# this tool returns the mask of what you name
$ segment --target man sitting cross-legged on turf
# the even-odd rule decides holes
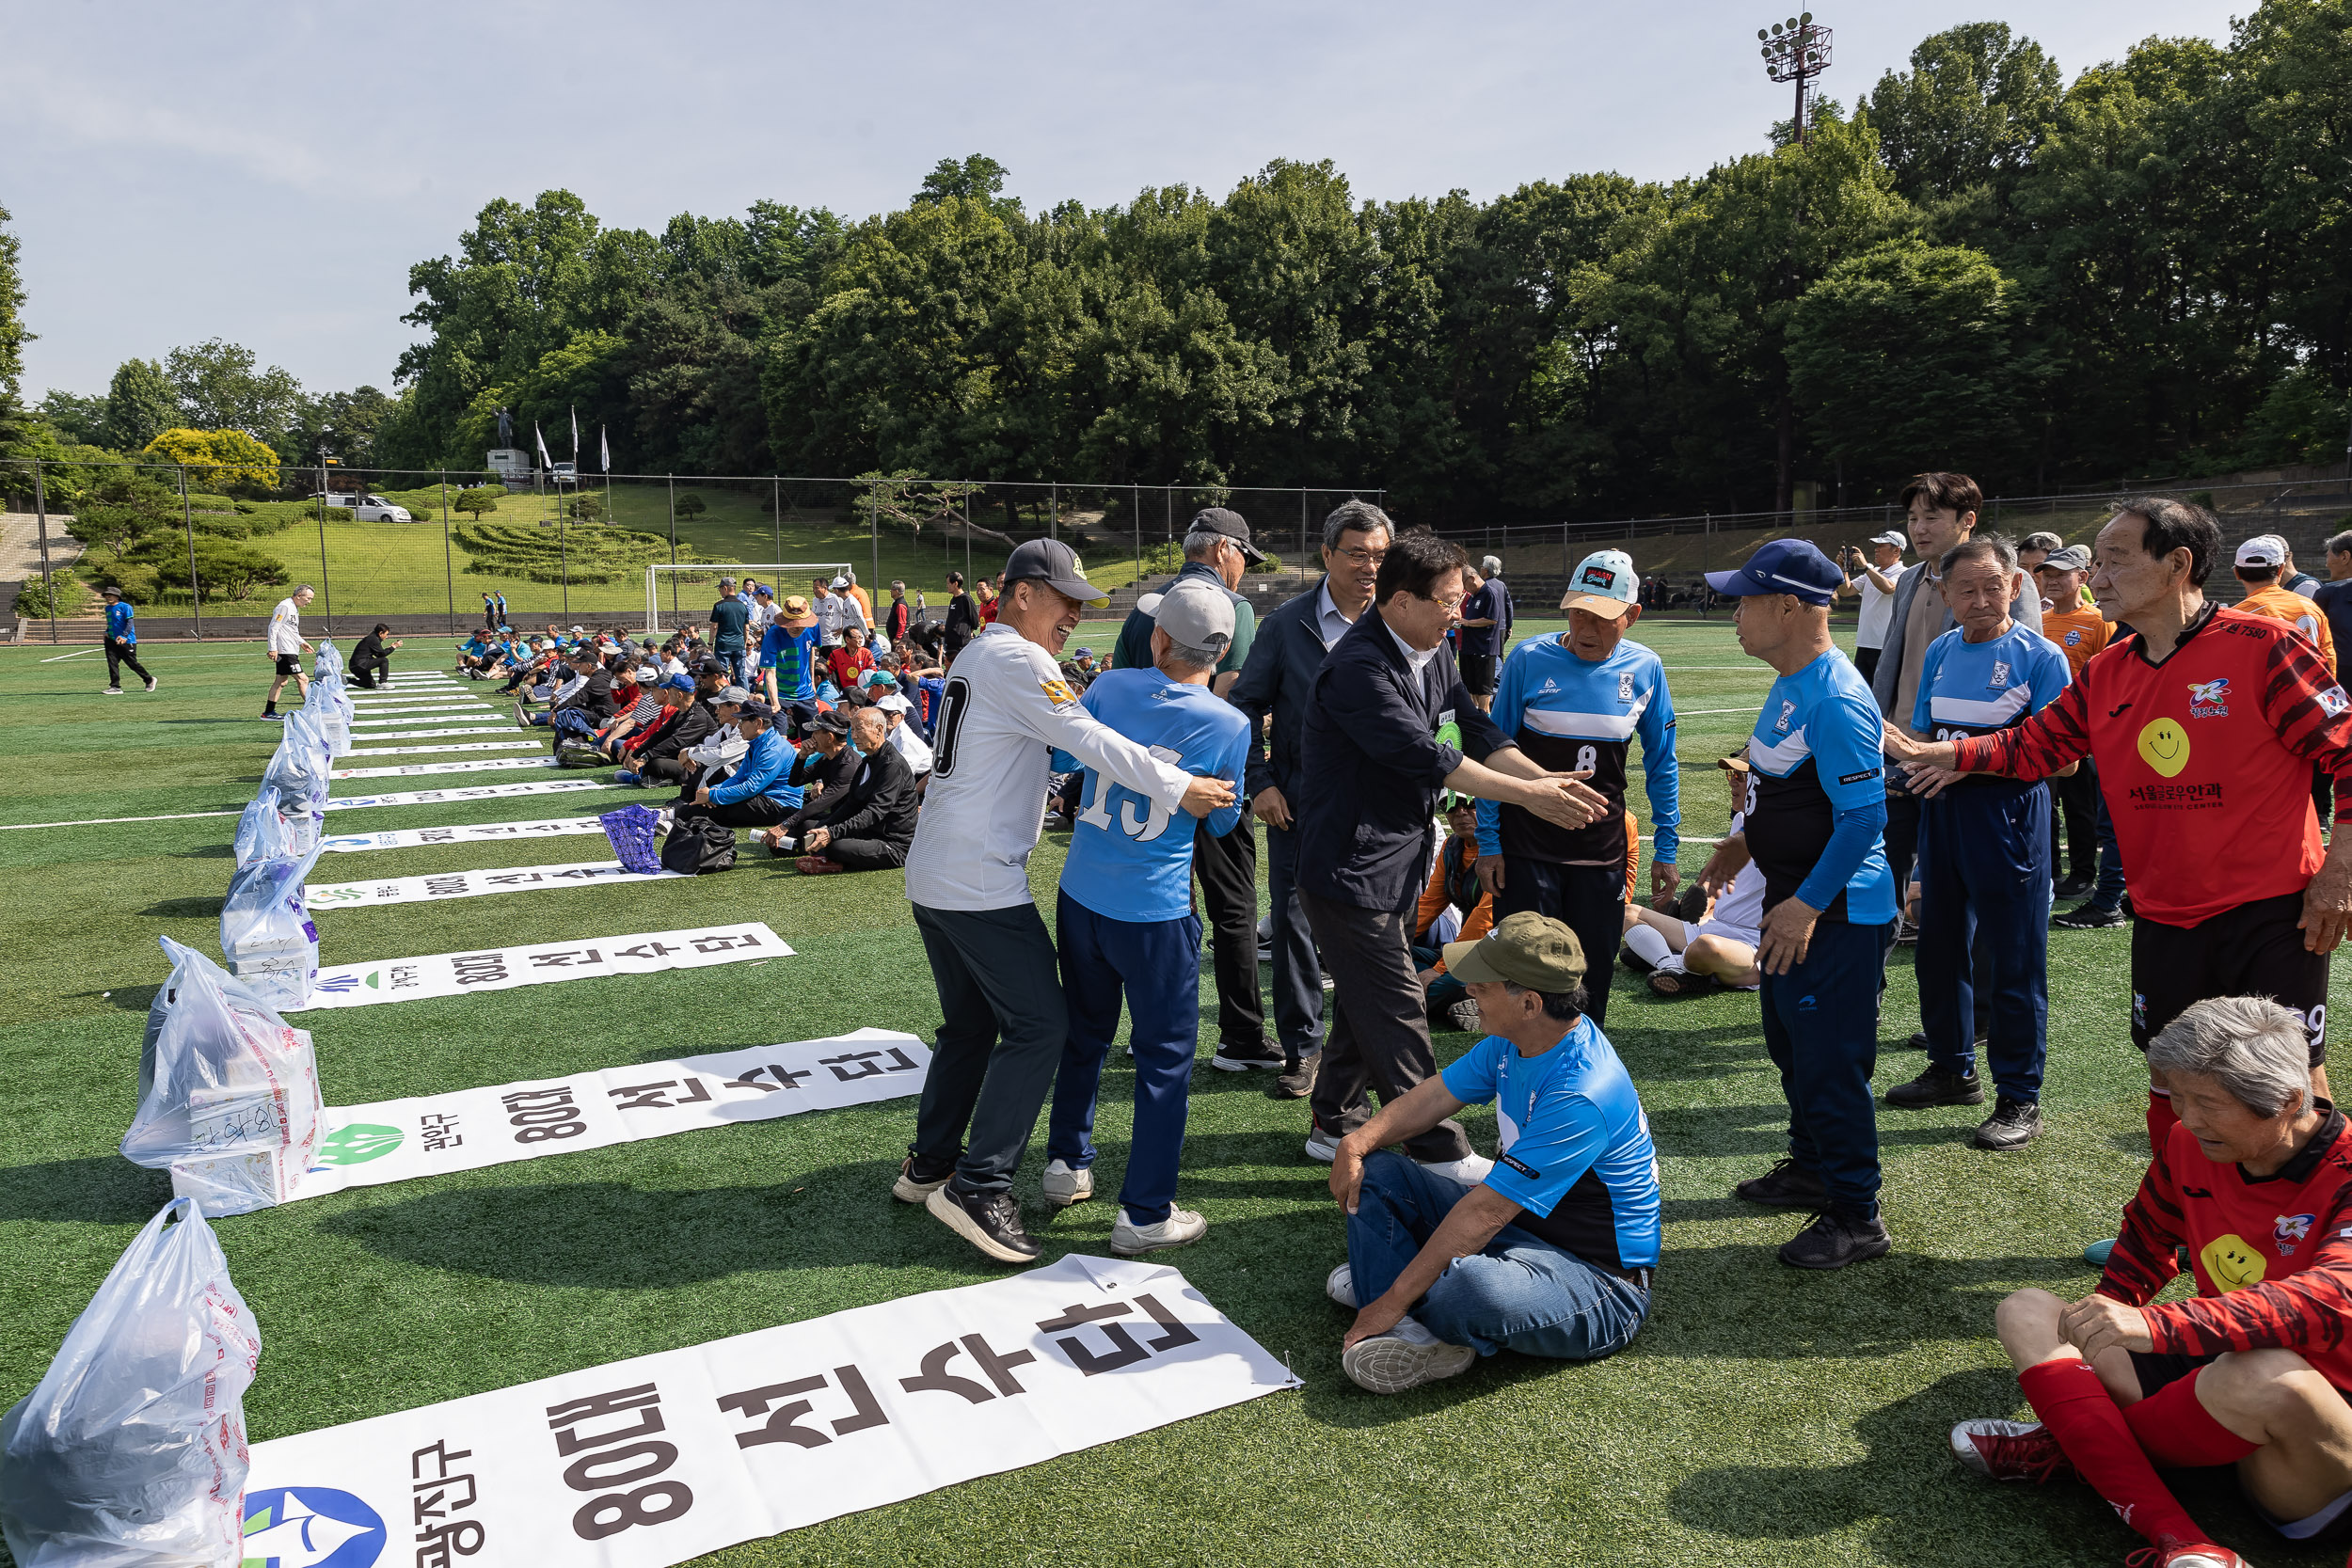
[[[1572,929],[1553,918],[1523,911],[1501,920],[1487,938],[1447,945],[1443,958],[1478,1005],[1488,1035],[1438,1075],[1425,1080],[1340,1140],[1329,1186],[1347,1216],[1348,1259],[1327,1277],[1326,1292],[1359,1314],[1343,1339],[1343,1369],[1373,1393],[1393,1393],[1458,1372],[1499,1349],[1558,1359],[1598,1359],[1629,1344],[1646,1318],[1660,1249],[1661,1196],[1656,1155],[1635,1087],[1606,1037],[1582,1012],[1586,962]],[[1383,1147],[1402,1141],[1474,1103],[1495,1103],[1499,1155],[1481,1182],[1464,1182]]]
[[[815,813],[800,818],[807,825],[800,842],[804,853],[795,863],[803,875],[894,869],[903,865],[916,825],[918,807],[914,777],[902,754],[888,744],[887,715],[872,707],[858,710],[850,720],[851,765],[840,788],[825,790]],[[806,753],[794,760],[788,782],[798,782]],[[781,834],[787,831],[781,825],[771,832]]]
[[[771,723],[775,712],[763,703],[743,700],[737,705],[733,726],[750,742],[741,761],[723,782],[698,786],[691,800],[674,806],[674,827],[706,816],[726,827],[764,827],[781,820],[800,805],[800,791],[785,784],[792,759],[792,749]]]
[[[1118,1025],[1123,993],[1129,1014],[1136,1077],[1133,1137],[1110,1246],[1124,1256],[1197,1242],[1208,1228],[1202,1215],[1173,1206],[1199,1032],[1201,921],[1191,907],[1192,864],[1198,842],[1190,817],[1088,767],[1057,897],[1058,953],[1069,1022],[1054,1089],[1043,1196],[1058,1206],[1092,1196],[1093,1126],[1103,1068]],[[1235,606],[1219,583],[1195,577],[1138,601],[1137,610],[1152,618],[1152,668],[1120,668],[1097,676],[1079,699],[1081,708],[1167,762],[1239,786],[1248,763],[1250,728],[1239,710],[1212,693],[1211,680],[1236,633]],[[1238,798],[1199,820],[1213,836],[1236,832],[1242,809]],[[1082,759],[1057,751],[1057,770],[1085,767]]]
[[[2352,1142],[2344,1115],[2310,1089],[2305,1022],[2296,1011],[2264,998],[2231,997],[2194,1003],[2148,1044],[2147,1063],[2168,1082],[2176,1117],[2124,1215],[2122,1236],[2093,1293],[2072,1305],[2038,1288],[2020,1291],[2000,1303],[1994,1323],[2041,1423],[1974,1419],[1952,1430],[1951,1449],[1963,1464],[1995,1480],[2041,1481],[2079,1475],[2153,1546],[2151,1561],[2166,1568],[2242,1568],[2237,1553],[2211,1544],[2155,1470],[2234,1465],[2242,1491],[2285,1538],[2339,1541],[2352,1535],[2352,1354],[2343,1329],[2352,1300]],[[2177,1250],[2186,1251],[2198,1288],[2195,1297],[2150,1305],[2178,1271]]]
[[[1685,995],[1718,984],[1729,989],[1756,990],[1762,980],[1756,956],[1763,915],[1765,876],[1757,863],[1748,858],[1710,899],[1699,920],[1687,921],[1629,900],[1626,906],[1624,944],[1630,964],[1648,967],[1648,987],[1660,996]],[[1733,806],[1725,840],[1742,839],[1756,783],[1743,750],[1718,762],[1731,785]]]

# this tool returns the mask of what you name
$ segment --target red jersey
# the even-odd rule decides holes
[[[2214,1164],[2186,1127],[2176,1123],[2123,1214],[2122,1231],[2096,1292],[2140,1308],[2157,1353],[2204,1356],[2225,1352],[2280,1347],[2298,1353],[2340,1390],[2352,1390],[2352,1346],[2344,1342],[2352,1323],[2352,1147],[2344,1116],[2324,1100],[2315,1102],[2327,1117],[2307,1147],[2270,1178],[2250,1177],[2241,1165]],[[2179,1271],[2174,1248],[2187,1248],[2199,1291],[2191,1300],[2147,1305]]]
[[[1956,742],[1958,768],[2037,781],[2085,756],[2092,757],[2112,819],[2137,915],[2184,927],[2254,900],[2302,892],[2324,861],[2324,851],[2310,797],[2313,764],[2324,766],[2338,781],[2336,822],[2352,822],[2352,703],[2308,642],[2286,623],[2209,605],[2186,628],[2169,659],[2152,664],[2136,631],[2107,645],[2052,704],[2015,727]]]

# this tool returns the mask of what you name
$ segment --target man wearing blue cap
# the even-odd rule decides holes
[[[1738,570],[1707,574],[1709,588],[1737,601],[1735,623],[1741,649],[1777,672],[1747,747],[1756,791],[1743,833],[1723,843],[1701,875],[1705,885],[1719,891],[1752,859],[1765,874],[1765,919],[1757,948],[1764,1036],[1791,1111],[1788,1155],[1733,1192],[1750,1202],[1817,1211],[1815,1221],[1778,1251],[1784,1264],[1826,1271],[1883,1255],[1892,1245],[1876,1203],[1882,1178],[1870,1077],[1875,1065],[1881,970],[1896,920],[1896,892],[1883,849],[1883,722],[1869,687],[1831,639],[1828,610],[1846,579],[1836,564],[1807,541],[1767,542]]]

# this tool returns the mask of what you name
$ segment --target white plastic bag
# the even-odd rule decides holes
[[[352,751],[351,721],[356,716],[356,706],[344,689],[343,660],[330,641],[323,640],[318,645],[314,677],[303,706],[310,712],[331,758],[347,755]]]
[[[233,1568],[242,1559],[242,1496],[248,1466],[242,1398],[254,1374],[262,1346],[256,1323],[229,1277],[223,1255],[193,1201],[175,1199],[140,1231],[76,1321],[37,1388],[0,1418],[0,1528],[19,1568]]]
[[[280,812],[292,834],[288,848],[293,853],[307,852],[323,832],[324,807],[331,787],[329,746],[320,727],[319,716],[308,708],[296,708],[285,715],[280,744],[264,772],[262,784],[278,792]]]
[[[315,1154],[324,1130],[324,1110],[310,1035],[286,1024],[262,995],[192,949],[162,937],[173,971],[151,1003],[140,1065],[138,1110],[119,1147],[125,1158],[144,1166],[170,1169],[175,1196],[198,1198],[212,1215],[244,1212],[287,1201]]]
[[[288,854],[290,840],[288,826],[281,814],[278,791],[264,784],[241,816],[234,838],[234,863],[240,870],[261,860]]]
[[[220,917],[220,944],[230,971],[272,1006],[295,1010],[307,1004],[318,967],[318,936],[304,898],[304,882],[322,848],[315,843],[302,854],[277,857],[233,872]]]

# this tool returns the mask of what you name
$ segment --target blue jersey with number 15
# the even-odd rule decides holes
[[[1189,912],[1194,819],[1180,808],[1164,808],[1089,768],[1059,887],[1074,900],[1105,918],[1138,923],[1184,919]],[[1099,721],[1191,774],[1224,779],[1236,786],[1236,802],[1205,818],[1212,833],[1221,837],[1237,824],[1242,808],[1238,792],[1248,758],[1249,726],[1240,711],[1203,687],[1177,683],[1153,668],[1108,671],[1089,684],[1079,704]],[[1057,752],[1054,766],[1065,770],[1076,765],[1075,758]]]

